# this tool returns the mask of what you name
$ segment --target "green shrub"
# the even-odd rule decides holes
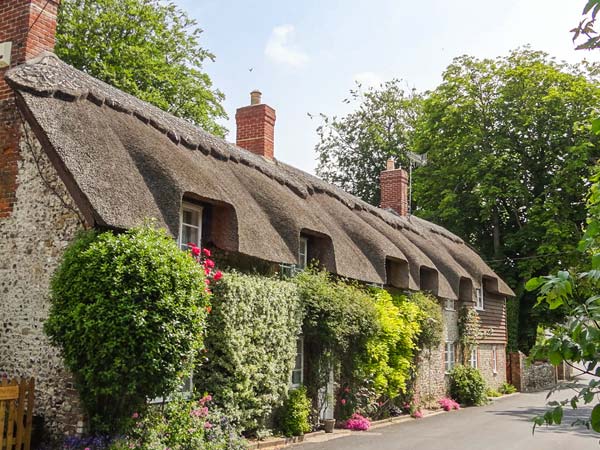
[[[355,370],[356,355],[363,353],[370,338],[379,332],[380,326],[374,302],[368,290],[357,284],[334,278],[325,271],[309,268],[292,279],[298,287],[301,301],[305,314],[303,329],[305,348],[305,364],[309,369],[306,374],[305,384],[310,398],[316,401],[319,389],[327,384],[331,368],[335,371],[337,380],[346,385],[351,383]]]
[[[308,398],[306,388],[304,386],[291,391],[283,406],[280,426],[283,434],[287,436],[299,436],[311,430],[309,422],[310,408],[311,406]]]
[[[327,272],[314,269],[308,269],[296,276],[293,280],[298,287],[300,296],[305,313],[305,318],[303,324],[303,331],[306,339],[318,343],[321,348],[329,350],[338,355],[344,354],[351,348],[355,351],[357,347],[364,345],[368,338],[378,333],[378,321],[374,303],[368,291],[357,285],[343,280],[334,280]]]
[[[393,398],[405,389],[407,380],[414,366],[414,358],[420,329],[418,320],[423,313],[416,304],[398,299],[394,303],[390,294],[384,290],[376,290],[373,295],[379,326],[378,332],[367,340],[364,352],[357,355],[356,362],[355,377],[359,379],[369,379],[372,383],[371,387],[377,397],[384,395]]]
[[[429,349],[438,348],[441,343],[444,329],[444,322],[443,318],[442,307],[437,299],[430,294],[419,291],[411,294],[407,299],[416,304],[422,312],[418,317],[419,326],[421,330],[419,337],[418,346],[421,349]]]
[[[486,384],[480,372],[474,368],[462,365],[457,365],[450,371],[450,394],[452,398],[456,399],[459,403],[469,405],[481,405],[486,403]]]
[[[517,391],[516,387],[509,383],[505,382],[504,382],[499,389],[500,393],[505,394],[503,395],[510,394],[518,392]]]
[[[185,450],[201,449],[206,450],[242,450],[248,447],[246,442],[223,414],[219,410],[212,407],[210,397],[206,396],[198,401],[187,401],[177,397],[160,407],[151,407],[143,414],[134,413],[134,425],[127,435],[119,438],[111,445],[110,450],[156,450],[160,449]]]
[[[209,316],[206,339],[206,361],[196,371],[195,380],[199,390],[213,395],[216,403],[233,422],[248,433],[256,433],[268,427],[268,420],[274,408],[281,405],[287,394],[297,349],[296,340],[301,330],[302,312],[296,286],[290,282],[276,279],[230,272],[224,275],[213,291],[212,312]]]
[[[148,399],[167,395],[180,385],[182,375],[190,370],[201,346],[209,295],[205,291],[203,268],[188,254],[181,251],[174,240],[161,230],[147,226],[133,229],[121,234],[87,232],[78,237],[66,251],[61,264],[51,281],[51,307],[45,330],[53,344],[60,347],[67,366],[73,374],[83,404],[88,413],[93,431],[116,432],[124,430],[133,411],[140,411]]]
[[[501,397],[502,395],[500,392],[494,389],[490,388],[486,389],[486,396],[489,397],[494,398]]]

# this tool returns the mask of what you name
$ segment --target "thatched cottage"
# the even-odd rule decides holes
[[[58,0],[3,0],[0,4],[0,43],[12,42],[10,69],[0,69],[0,374],[36,376],[38,413],[44,416],[48,427],[73,432],[80,418],[76,397],[57,350],[51,347],[41,328],[49,309],[47,295],[50,276],[58,264],[63,251],[79,229],[92,227],[126,229],[151,217],[184,242],[196,240],[247,262],[303,266],[310,259],[318,259],[329,271],[355,280],[399,289],[432,291],[445,306],[446,343],[421,365],[419,376],[420,395],[437,395],[445,390],[445,371],[456,362],[457,306],[466,304],[476,308],[488,333],[471,358],[493,388],[505,381],[505,298],[515,294],[465,242],[445,229],[406,213],[406,173],[390,164],[382,173],[382,207],[375,207],[311,175],[277,160],[274,155],[275,110],[262,103],[258,92],[253,92],[251,104],[237,110],[237,145],[231,144],[159,109],[76,70],[49,53],[53,47]]]

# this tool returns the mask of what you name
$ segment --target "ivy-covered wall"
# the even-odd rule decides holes
[[[217,284],[213,290],[212,311],[209,316],[205,341],[206,349],[200,365],[196,371],[195,382],[198,389],[212,395],[215,403],[220,406],[231,420],[246,431],[251,432],[271,427],[268,421],[273,410],[282,404],[289,388],[291,371],[294,365],[296,353],[296,340],[301,330],[302,310],[295,284],[274,278],[229,272]]]

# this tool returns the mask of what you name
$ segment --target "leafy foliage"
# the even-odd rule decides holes
[[[456,59],[445,71],[442,84],[431,93],[425,102],[414,140],[414,151],[428,154],[428,165],[415,171],[414,194],[417,215],[442,225],[465,239],[481,253],[510,285],[517,288],[521,328],[519,347],[526,352],[533,345],[538,322],[551,323],[560,318],[560,313],[542,308],[531,311],[535,298],[521,287],[531,276],[569,267],[577,257],[575,251],[585,214],[584,199],[590,172],[590,162],[599,155],[597,142],[586,124],[600,99],[600,87],[586,67],[557,63],[546,54],[525,48],[496,59],[480,59],[464,56]]]
[[[327,272],[309,268],[296,276],[293,281],[298,287],[300,297],[305,314],[303,330],[306,353],[305,361],[309,369],[305,383],[308,389],[308,394],[313,400],[317,398],[319,388],[327,384],[331,370],[342,371],[342,378],[352,378],[354,373],[355,355],[362,354],[365,350],[368,340],[379,332],[380,328],[377,311],[369,292],[356,284],[334,279]]]
[[[470,356],[471,352],[479,343],[485,335],[485,331],[481,327],[481,321],[479,315],[474,308],[463,306],[459,312],[458,321],[459,343],[463,360],[463,364],[466,364]]]
[[[195,21],[191,19],[171,1],[149,0],[62,0],[60,4],[55,51],[62,60],[95,77],[177,116],[185,118],[201,126],[208,132],[222,136],[226,130],[215,121],[227,117],[221,103],[224,98],[223,94],[212,86],[212,81],[202,69],[203,62],[214,59],[214,55],[200,46],[199,40],[201,32]]]
[[[416,304],[400,298],[392,300],[391,296],[387,291],[377,290],[374,296],[380,329],[366,343],[365,351],[357,355],[355,374],[355,378],[372,380],[372,388],[377,398],[385,394],[389,398],[394,398],[404,391],[414,365],[414,361],[420,329],[418,319],[423,313]]]
[[[408,300],[415,303],[421,311],[417,318],[421,331],[419,335],[418,346],[421,349],[431,349],[438,348],[442,341],[444,326],[444,322],[442,310],[442,306],[436,298],[430,294],[422,291],[418,291],[410,294]]]
[[[299,436],[311,430],[309,419],[310,411],[311,407],[309,399],[307,397],[307,392],[305,386],[291,391],[283,406],[283,413],[281,419],[281,430],[285,436]]]
[[[319,140],[316,149],[319,161],[316,171],[319,176],[372,204],[378,205],[380,196],[379,187],[379,173],[386,168],[386,160],[394,156],[399,164],[405,165],[407,161],[405,151],[411,146],[411,138],[420,107],[420,96],[413,91],[406,93],[400,80],[393,80],[385,83],[377,89],[371,88],[363,90],[360,85],[355,89],[350,91],[350,96],[344,103],[358,103],[355,111],[342,118],[321,115],[322,123],[317,129]]]
[[[216,450],[224,449],[233,450],[242,450],[247,447],[246,442],[230,424],[227,418],[218,411],[210,406],[210,396],[206,396],[198,401],[187,401],[180,398],[176,398],[167,403],[161,408],[154,407],[150,408],[143,414],[134,413],[134,425],[125,437],[117,439],[111,446],[111,450],[128,450],[132,449],[147,450],[160,450],[164,449],[179,450],[197,449]]]
[[[505,382],[503,382],[503,383],[499,389],[499,392],[504,395],[516,393],[517,391],[516,387],[509,383]]]
[[[586,40],[575,48],[578,50],[591,50],[600,48],[600,36],[597,36],[598,32],[594,30],[597,13],[600,11],[600,0],[588,0],[585,5],[582,13],[585,17],[581,20],[577,26],[570,31],[573,33],[573,43],[582,37]]]
[[[563,363],[592,376],[587,385],[572,385],[575,395],[568,399],[547,403],[552,409],[534,419],[535,425],[551,424],[561,424],[564,407],[568,405],[575,409],[581,403],[588,404],[596,402],[589,419],[581,421],[596,432],[600,432],[600,406],[597,402],[597,396],[600,392],[600,305],[598,292],[600,287],[600,173],[596,167],[597,172],[592,179],[593,183],[590,188],[587,205],[588,211],[585,233],[579,247],[583,257],[578,268],[570,271],[560,271],[554,275],[542,276],[531,279],[526,286],[528,290],[537,291],[539,304],[546,303],[551,309],[564,308],[566,312],[566,320],[550,328],[553,334],[539,343],[532,351],[532,358],[548,359],[554,366]]]
[[[480,372],[476,369],[468,366],[460,365],[456,365],[451,371],[449,375],[450,379],[450,395],[460,403],[468,405],[481,405],[487,403],[486,391],[487,389],[486,384]]]
[[[201,346],[209,297],[205,291],[204,270],[189,254],[182,252],[166,232],[148,226],[133,229],[121,234],[87,232],[78,237],[65,252],[62,263],[53,276],[51,284],[51,307],[45,330],[54,345],[60,347],[67,366],[72,372],[83,403],[90,417],[93,430],[113,432],[122,430],[127,424],[132,412],[141,410],[147,399],[166,395],[179,386],[182,375],[190,370]]]
[[[213,394],[216,403],[233,422],[247,432],[254,432],[267,428],[267,420],[274,408],[281,406],[287,394],[296,354],[296,340],[301,330],[302,311],[296,286],[292,282],[230,272],[215,286],[212,312],[209,317],[206,340],[206,361],[197,370],[195,379],[199,390]]]

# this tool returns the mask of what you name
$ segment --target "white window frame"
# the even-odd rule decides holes
[[[484,310],[484,295],[483,284],[480,288],[476,288],[475,292],[476,294],[475,305],[475,309],[478,310]]]
[[[492,347],[492,368],[493,374],[497,374],[497,347],[498,346],[494,345]]]
[[[446,341],[444,349],[444,367],[445,373],[449,373],[456,364],[456,345],[454,341]]]
[[[475,347],[471,349],[471,352],[469,362],[471,367],[477,369],[478,367],[478,351],[477,347]]]
[[[292,370],[290,378],[290,386],[292,389],[296,389],[303,385],[304,363],[304,337],[305,336],[301,335],[297,337],[297,348],[301,351],[296,353],[296,357],[294,361],[294,367]],[[293,376],[295,372],[300,372],[300,383],[293,383]],[[300,356],[300,367],[296,367],[295,363],[297,359],[298,353]]]
[[[446,300],[445,298],[445,304],[444,309],[447,311],[456,311],[455,306],[455,300],[447,298]]]
[[[299,241],[298,256],[298,269],[302,270],[306,268],[308,263],[308,237],[301,236]]]
[[[199,247],[201,247],[202,227],[203,207],[201,206],[189,203],[183,202],[180,212],[180,219],[179,230],[178,245],[184,250],[188,249],[188,242],[182,242],[183,236],[183,230],[184,226],[197,229],[197,234],[198,238],[195,244]],[[183,219],[184,217],[184,211],[194,212],[198,213],[198,223],[192,224],[184,223]]]

